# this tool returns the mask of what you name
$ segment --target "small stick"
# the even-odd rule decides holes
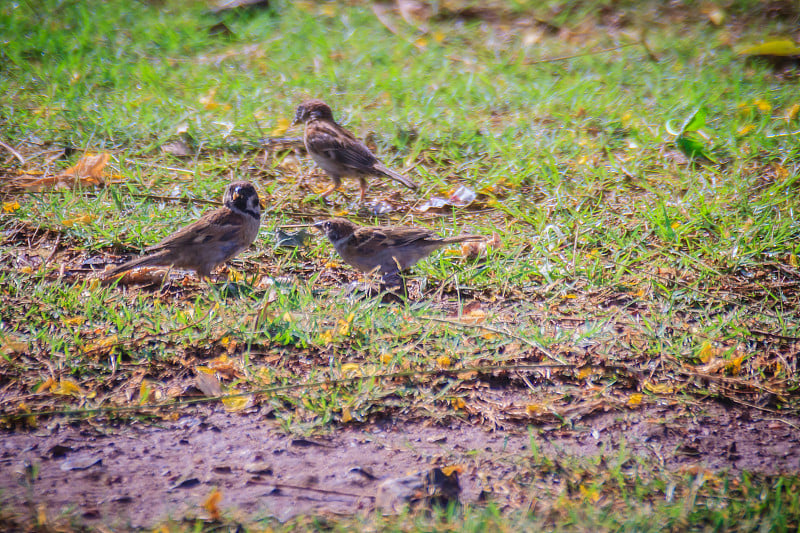
[[[13,148],[5,143],[1,141],[0,142],[0,146],[1,146],[7,150],[18,159],[21,163],[23,165],[26,163],[25,159]]]
[[[282,228],[298,228],[313,227],[315,223],[305,223],[303,224],[297,224],[279,225],[275,227]]]

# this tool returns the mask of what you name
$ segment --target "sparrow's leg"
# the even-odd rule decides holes
[[[360,187],[360,203],[364,204],[364,201],[368,185],[367,186],[367,181],[362,176],[360,179],[359,177]]]
[[[381,285],[381,291],[386,293],[384,297],[384,303],[388,297],[389,300],[400,300],[408,298],[408,294],[404,278],[402,276],[398,270],[394,272],[383,274]]]
[[[329,195],[340,187],[341,183],[341,179],[337,177],[332,177],[332,183],[329,188],[324,191],[320,196],[323,200]]]

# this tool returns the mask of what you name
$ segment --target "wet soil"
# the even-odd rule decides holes
[[[520,482],[536,466],[531,441],[541,454],[562,461],[595,455],[618,456],[620,446],[658,468],[678,470],[695,465],[713,471],[797,472],[800,467],[800,419],[778,418],[762,411],[727,407],[712,403],[701,406],[665,406],[601,413],[578,421],[571,427],[511,427],[492,431],[459,420],[446,426],[410,421],[339,427],[326,434],[307,437],[287,434],[276,421],[260,413],[230,414],[218,407],[205,406],[172,422],[144,422],[118,426],[82,424],[62,425],[56,422],[29,432],[5,432],[0,443],[0,502],[23,515],[45,502],[48,514],[75,513],[83,520],[124,528],[147,527],[169,518],[204,517],[203,502],[215,487],[223,493],[221,508],[246,521],[270,516],[285,520],[302,513],[355,513],[373,510],[379,482],[437,466],[460,465],[461,501],[494,500],[502,507],[519,505],[527,499],[525,484]],[[25,464],[37,467],[33,483],[24,481]]]

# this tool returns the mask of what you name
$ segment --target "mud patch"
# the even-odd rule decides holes
[[[223,493],[222,509],[233,510],[242,520],[273,516],[283,521],[299,514],[326,512],[349,514],[372,511],[377,487],[382,480],[437,466],[460,465],[461,500],[467,503],[489,498],[502,506],[515,506],[527,498],[523,480],[536,466],[531,441],[540,453],[563,462],[582,457],[619,455],[620,446],[658,468],[677,470],[695,465],[714,471],[790,472],[800,469],[800,420],[765,418],[764,413],[710,405],[700,409],[674,406],[604,413],[582,420],[576,427],[551,429],[517,427],[495,432],[460,421],[445,427],[407,421],[356,428],[343,427],[321,436],[306,437],[286,434],[275,421],[258,414],[232,415],[211,407],[167,424],[112,427],[62,426],[58,424],[30,433],[5,433],[0,444],[0,492],[3,505],[24,513],[45,502],[49,513],[76,512],[84,520],[101,522],[110,526],[147,527],[167,518],[203,516],[202,503],[215,486]],[[24,483],[25,463],[34,465],[37,473],[32,484]]]

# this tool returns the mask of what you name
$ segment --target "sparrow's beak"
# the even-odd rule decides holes
[[[302,118],[304,114],[305,114],[303,110],[297,110],[296,109],[295,114],[293,119],[291,125],[294,126],[303,122]]]
[[[321,221],[314,223],[312,226],[322,231],[324,231],[323,229],[323,225],[325,221]]]

